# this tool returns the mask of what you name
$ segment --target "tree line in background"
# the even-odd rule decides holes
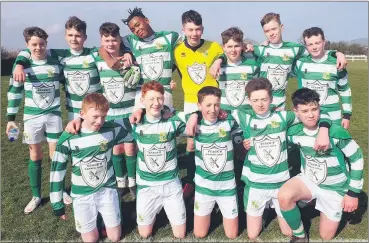
[[[354,43],[350,43],[342,41],[336,42],[326,41],[325,49],[328,50],[336,50],[341,52],[345,54],[346,55],[368,55],[368,46],[365,46],[360,44]],[[13,64],[17,55],[20,51],[22,49],[14,50],[9,50],[2,46],[1,49],[1,76],[5,76],[10,75],[12,70]],[[260,43],[248,38],[244,40],[245,43],[258,44]],[[304,44],[302,39],[301,37],[298,41],[299,43]]]

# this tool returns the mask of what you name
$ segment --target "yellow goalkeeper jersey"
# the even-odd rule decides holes
[[[184,91],[184,101],[190,103],[197,103],[197,94],[200,89],[205,86],[213,86],[218,87],[217,81],[212,77],[208,71],[213,63],[223,52],[222,48],[218,43],[204,40],[201,40],[201,44],[195,48],[188,45],[186,40],[175,48],[174,52],[176,65],[180,73],[182,81],[182,87]]]

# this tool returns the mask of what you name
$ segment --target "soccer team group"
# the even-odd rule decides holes
[[[19,53],[15,62],[8,92],[7,131],[16,126],[15,118],[24,95],[23,142],[29,145],[30,156],[28,170],[33,198],[23,211],[28,215],[41,204],[41,162],[43,158],[41,141],[48,141],[51,162],[50,179],[50,199],[55,215],[66,221],[65,206],[72,203],[76,228],[85,243],[98,241],[97,216],[101,214],[108,238],[114,242],[119,241],[121,237],[121,188],[129,188],[131,195],[136,201],[138,232],[143,239],[151,236],[157,214],[164,208],[175,238],[184,238],[186,234],[186,216],[185,199],[194,197],[194,237],[203,238],[208,234],[212,211],[216,202],[222,214],[225,235],[232,240],[238,236],[238,189],[243,181],[243,198],[248,237],[254,241],[261,232],[263,210],[269,205],[275,209],[281,232],[291,238],[291,242],[308,242],[308,237],[304,230],[297,202],[308,202],[316,199],[315,208],[320,211],[320,237],[327,241],[335,236],[343,212],[354,212],[358,206],[358,198],[363,185],[363,157],[361,149],[348,132],[352,110],[351,93],[343,53],[324,49],[325,40],[323,31],[316,26],[303,31],[304,45],[281,40],[283,29],[279,14],[267,13],[260,22],[267,41],[260,45],[243,44],[243,32],[234,26],[222,32],[222,45],[202,39],[203,29],[201,14],[191,10],[182,14],[183,38],[174,31],[153,31],[149,20],[139,8],[134,8],[123,21],[133,33],[121,38],[117,24],[107,22],[100,26],[101,48],[85,48],[86,23],[75,16],[68,19],[65,25],[65,37],[70,49],[46,49],[48,34],[38,27],[25,28],[24,33],[27,48]],[[180,182],[176,140],[178,136],[187,136],[186,154],[181,157],[188,167],[185,186]],[[174,111],[172,93],[176,86],[171,75],[175,70],[179,72],[184,93],[184,112]],[[297,76],[298,88],[292,96],[293,111],[285,111],[287,79],[292,75]],[[289,150],[299,151],[300,155],[301,173],[290,178],[290,167],[287,159]],[[69,123],[63,133],[60,94],[65,91]],[[65,179],[68,160],[72,163],[71,194],[65,192]]]

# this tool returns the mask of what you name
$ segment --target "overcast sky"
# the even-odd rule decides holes
[[[327,40],[334,41],[342,40],[347,41],[359,38],[368,38],[368,2],[362,2],[199,2],[76,2],[1,2],[1,45],[9,49],[23,48],[25,46],[22,34],[24,28],[31,26],[38,26],[46,30],[49,35],[48,48],[68,48],[64,38],[64,25],[67,18],[74,15],[87,22],[88,39],[85,46],[91,47],[99,45],[99,26],[104,22],[113,22],[118,24],[121,28],[120,34],[125,35],[130,33],[129,28],[122,23],[120,19],[128,17],[127,10],[136,6],[141,7],[145,15],[150,19],[154,31],[173,30],[181,33],[181,16],[183,12],[192,9],[197,11],[203,16],[204,38],[220,42],[220,33],[229,27],[237,26],[245,33],[245,37],[260,41],[265,39],[259,22],[265,13],[274,12],[281,14],[281,20],[285,27],[283,35],[286,41],[297,41],[301,35],[304,29],[315,26],[321,27],[324,31]]]

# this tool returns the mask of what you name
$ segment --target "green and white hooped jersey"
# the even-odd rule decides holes
[[[245,91],[245,88],[249,80],[253,78],[257,75],[258,69],[255,59],[251,55],[251,58],[243,56],[241,61],[237,64],[230,64],[226,63],[221,66],[219,78],[218,80],[219,86],[222,92],[221,103],[221,108],[224,110],[234,110],[239,108],[244,109],[250,109],[249,100],[247,99],[247,95]]]
[[[318,133],[318,129],[314,130],[315,131],[305,129],[302,124],[298,124],[291,127],[288,131],[288,140],[292,143],[297,144],[300,149],[301,159],[301,172],[305,174],[313,183],[317,184],[320,188],[335,191],[343,195],[349,190],[351,190],[359,194],[363,186],[363,179],[362,177],[364,161],[362,152],[357,143],[354,141],[346,130],[340,126],[333,124],[330,128],[329,132],[331,147],[327,152],[316,152],[313,148]],[[350,163],[351,169],[350,171],[348,165],[345,161],[344,155]]]
[[[129,88],[125,86],[123,82],[123,78],[120,74],[120,72],[112,69],[108,67],[107,63],[98,55],[95,58],[95,60],[99,74],[104,96],[106,97],[109,102],[110,108],[107,115],[107,120],[111,120],[121,118],[128,118],[132,112],[134,107],[136,91],[136,88]]]
[[[234,171],[234,153],[231,132],[235,130],[238,127],[234,120],[226,119],[228,120],[219,120],[212,124],[206,121],[202,120],[198,128],[198,132],[194,138],[195,142],[195,161],[196,165],[195,180],[195,191],[202,194],[213,196],[231,196],[236,195],[236,185]]]
[[[290,42],[284,42],[279,45],[270,44],[267,46],[262,46],[254,45],[254,54],[257,58],[260,68],[260,76],[268,79],[272,83],[273,87],[272,96],[273,94],[273,99],[271,107],[284,107],[286,100],[286,90],[288,82],[288,79],[292,70],[292,66],[297,59],[304,53],[305,47],[299,44]]]
[[[123,127],[116,123],[112,122],[105,122],[101,129],[96,132],[82,128],[80,132],[76,135],[70,134],[64,131],[59,140],[51,163],[50,180],[50,200],[54,210],[59,210],[64,208],[63,197],[64,183],[68,160],[69,156],[71,159],[72,166],[71,189],[71,196],[74,198],[94,193],[103,187],[107,187],[116,188],[116,180],[112,162],[113,149],[114,145],[124,143],[128,133]]]
[[[128,35],[123,37],[123,44],[130,49],[139,65],[141,72],[141,79],[139,85],[154,80],[160,82],[164,87],[167,92],[171,93],[170,84],[172,77],[172,69],[174,62],[174,48],[181,39],[180,35],[176,32],[160,31],[162,32],[156,32],[151,36],[145,39],[142,39],[133,34]]]
[[[11,77],[10,80],[9,87],[7,95],[8,99],[7,116],[15,116],[19,109],[21,101],[23,97],[23,93],[25,94],[24,113],[24,121],[38,117],[50,113],[61,116],[60,99],[60,83],[64,84],[64,79],[62,67],[56,59],[47,56],[47,59],[39,61],[32,60],[28,60],[29,66],[24,69],[26,75],[26,79],[24,83],[15,81]]]
[[[294,113],[289,111],[271,112],[264,117],[257,116],[252,110],[247,113],[240,111],[233,110],[232,115],[242,129],[244,138],[250,139],[250,149],[245,159],[242,174],[242,180],[249,186],[261,189],[277,189],[286,181],[290,178],[287,159],[287,139],[286,135],[288,127],[299,122]]]
[[[164,185],[178,178],[179,169],[177,163],[177,152],[176,137],[185,131],[185,123],[176,116],[174,116],[166,120],[165,119],[155,120],[150,120],[144,115],[142,122],[136,125],[132,125],[132,133],[138,147],[137,162],[136,182],[138,186],[138,189],[145,187]],[[181,111],[180,116],[184,116]]]
[[[66,107],[67,111],[78,115],[82,105],[82,101],[85,96],[90,93],[102,93],[102,91],[99,77],[96,64],[92,53],[97,53],[97,48],[83,48],[83,50],[79,52],[74,51],[70,49],[51,49],[47,50],[49,56],[53,57],[58,59],[63,68],[65,80],[66,96],[67,102]],[[28,49],[22,51],[18,54],[16,62],[21,61],[28,63],[30,58],[30,53]]]
[[[294,70],[298,80],[298,88],[309,88],[315,90],[320,96],[320,106],[321,110],[329,114],[333,122],[337,122],[339,124],[342,117],[341,111],[340,98],[341,96],[342,107],[343,113],[351,115],[352,113],[352,105],[351,90],[348,81],[348,75],[346,70],[338,71],[336,67],[337,59],[327,54],[320,60],[315,60],[310,56],[298,59]]]

